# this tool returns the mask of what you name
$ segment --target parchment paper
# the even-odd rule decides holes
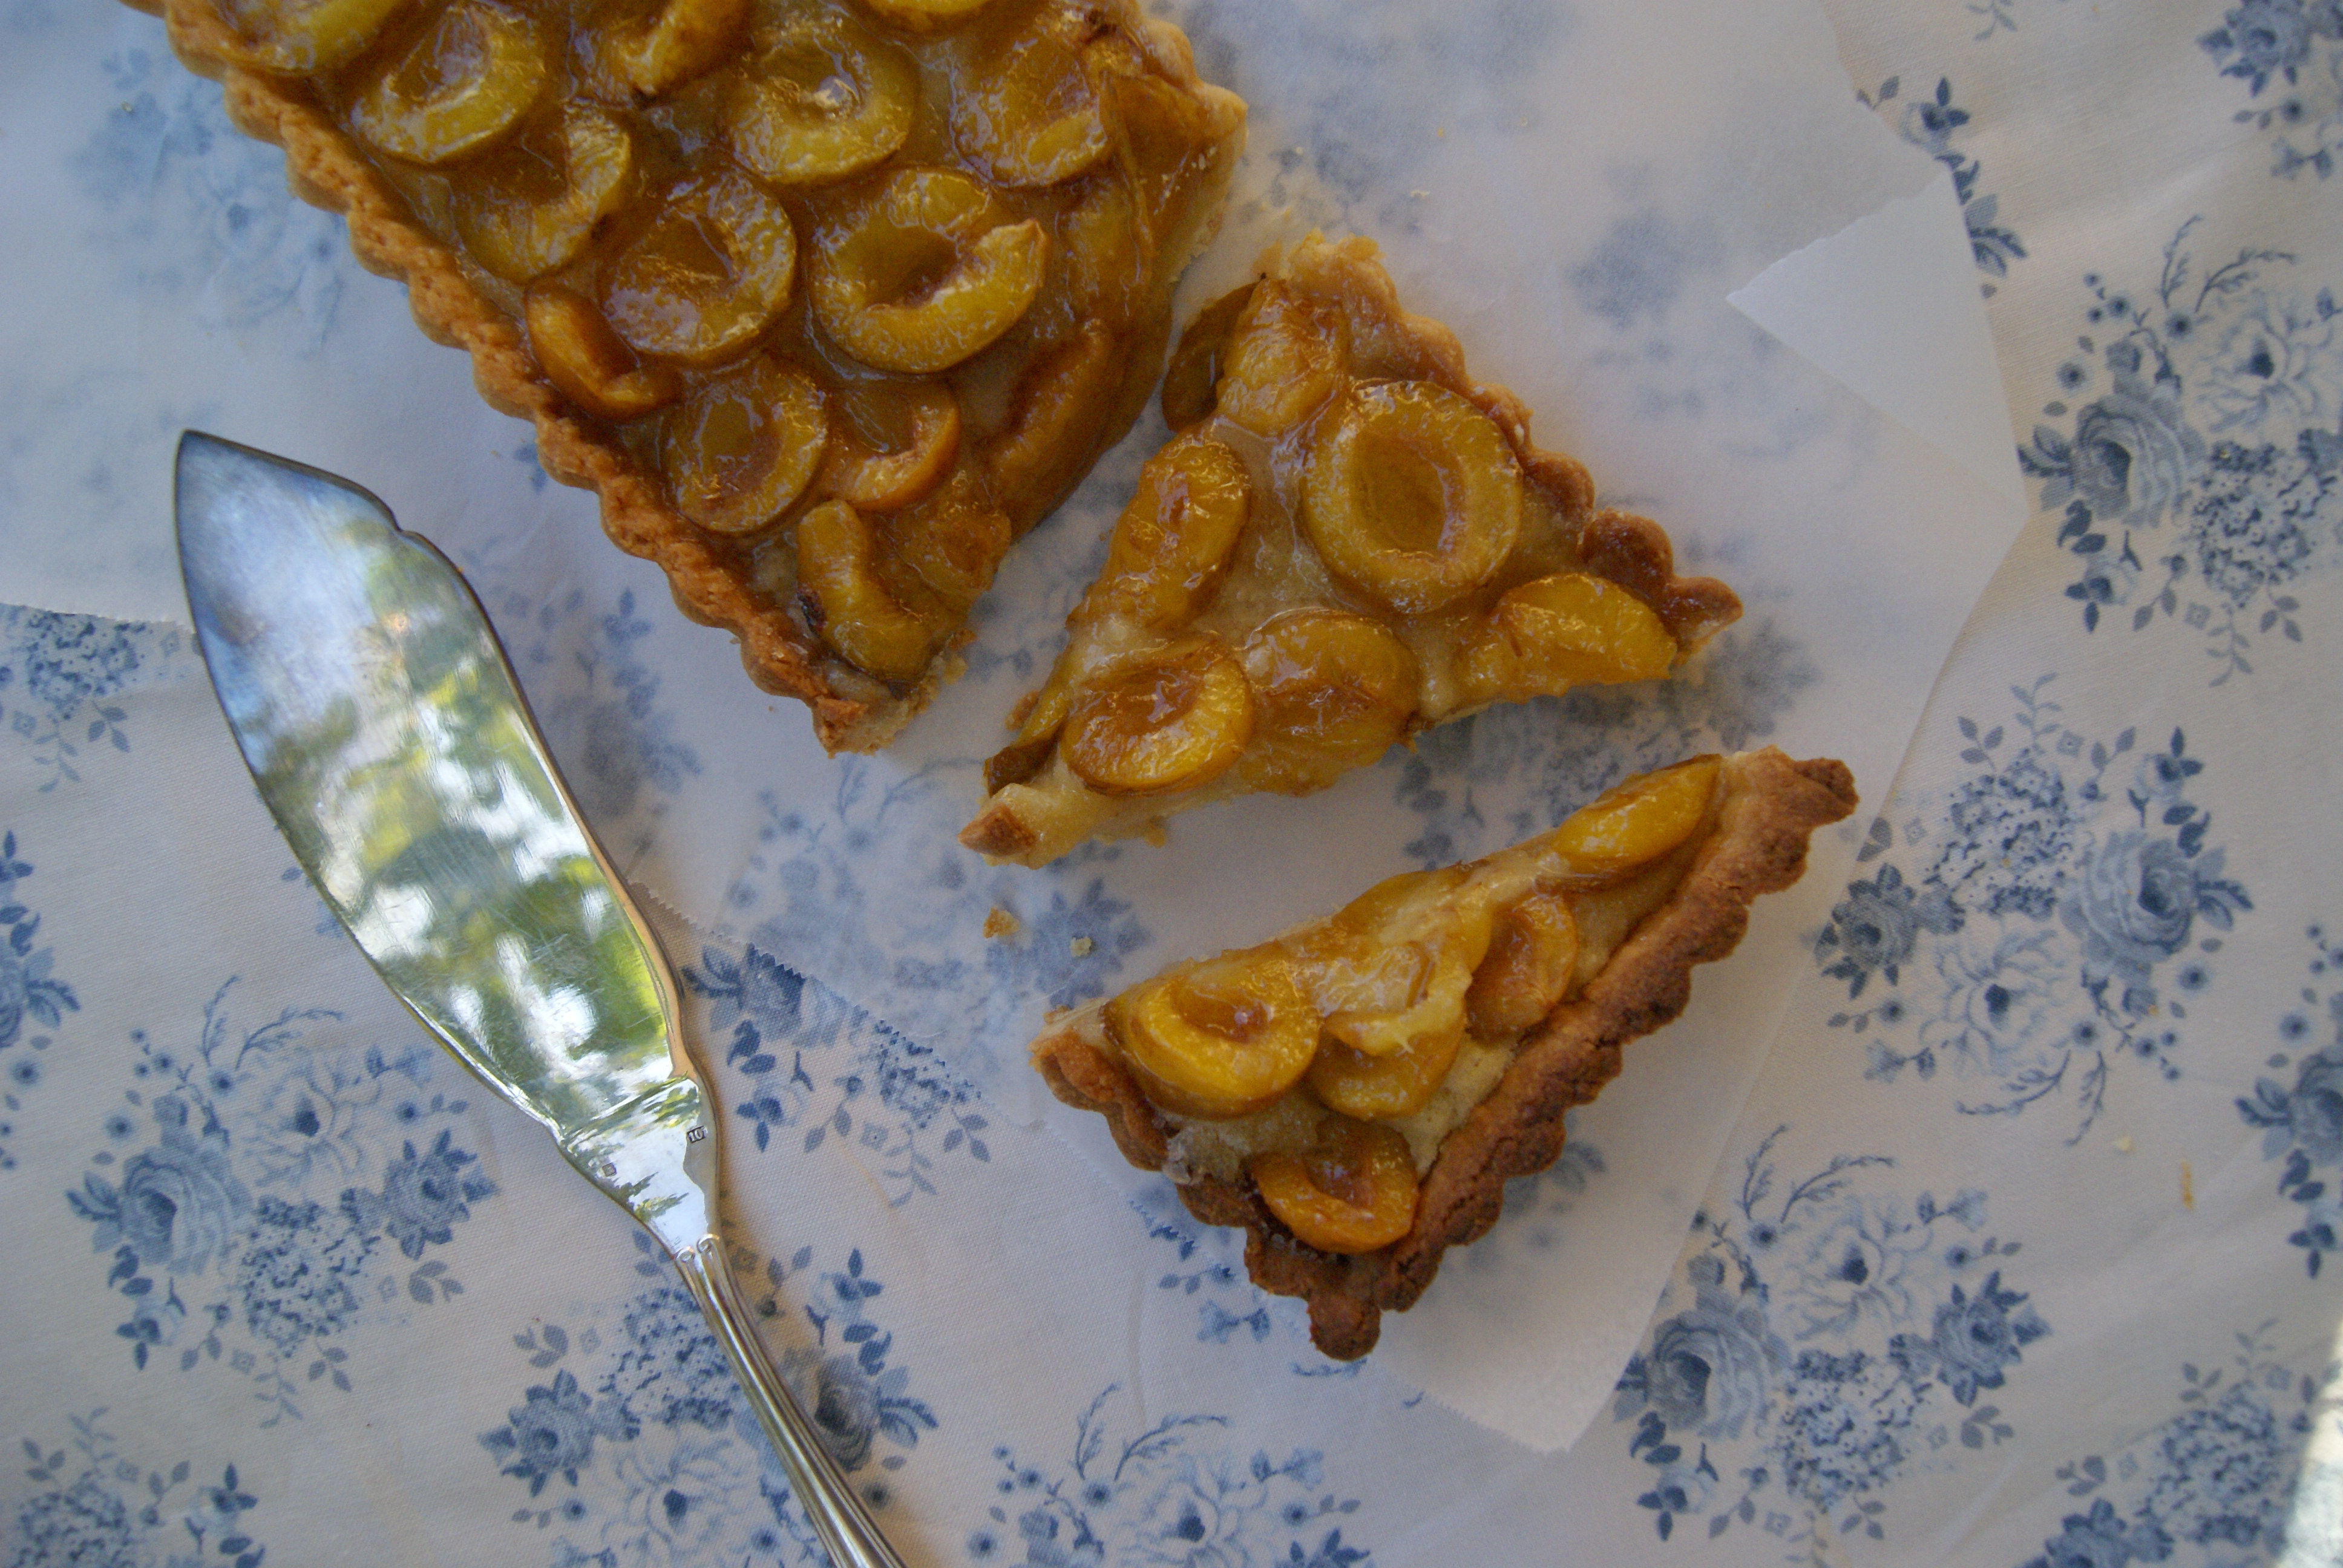
[[[589,498],[547,484],[523,428],[477,402],[463,362],[414,331],[399,289],[357,270],[335,222],[285,197],[279,156],[227,130],[214,89],[176,68],[151,19],[88,6],[86,74],[0,66],[0,128],[24,154],[1,166],[0,223],[16,275],[3,304],[0,599],[139,618],[182,615],[167,538],[170,443],[190,423],[349,475],[457,557],[491,607],[577,789],[629,874],[699,930],[749,940],[940,1048],[1011,1114],[1044,1112],[1021,1052],[1046,1010],[1124,985],[1173,958],[1258,940],[1399,870],[1483,852],[1550,824],[1624,774],[1698,750],[1765,744],[1848,759],[1868,800],[1883,799],[1933,678],[2020,518],[2002,401],[1951,189],[1856,104],[1812,0],[1318,1],[1270,6],[1229,0],[1182,11],[1205,70],[1253,104],[1251,144],[1224,231],[1183,292],[1191,305],[1229,286],[1266,243],[1319,227],[1375,237],[1411,306],[1455,327],[1476,374],[1513,387],[1538,412],[1536,437],[1587,461],[1606,499],[1659,518],[1688,566],[1734,582],[1749,612],[1683,679],[1649,689],[1588,691],[1453,725],[1314,799],[1244,800],[1180,818],[1167,844],[1094,849],[1043,872],[987,868],[953,844],[1011,700],[1043,672],[1140,460],[1163,436],[1151,417],[1016,554],[980,611],[970,674],[880,759],[825,759],[798,709],[749,689],[725,638],[681,623],[655,574],[599,538]],[[1389,1322],[1374,1364],[1532,1446],[1566,1445],[1600,1405],[1650,1311],[1863,822],[1820,841],[1806,882],[1764,905],[1740,954],[1700,975],[1691,1012],[1631,1052],[1625,1075],[1579,1118],[1564,1167],[1516,1191],[1508,1221],[1448,1268],[1420,1308]],[[1017,917],[1014,937],[980,934],[995,907]],[[1099,1151],[1096,1127],[1066,1117],[1067,1136]],[[1099,1179],[1139,1183],[1108,1151]]]

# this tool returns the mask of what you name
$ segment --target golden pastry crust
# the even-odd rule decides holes
[[[347,216],[354,254],[371,271],[406,282],[414,317],[430,338],[468,353],[478,389],[493,407],[535,425],[539,463],[553,478],[596,492],[606,532],[622,548],[659,566],[686,617],[735,635],[748,675],[760,689],[806,702],[821,744],[834,752],[881,748],[960,666],[964,608],[952,614],[917,673],[874,676],[824,643],[820,618],[792,585],[762,584],[739,543],[689,518],[643,448],[555,386],[510,307],[490,297],[475,266],[437,234],[299,74],[272,69],[207,0],[127,0],[165,18],[173,49],[189,68],[222,82],[227,114],[238,129],[285,149],[289,186],[305,200]],[[1174,26],[1141,16],[1133,0],[1096,0],[1081,13],[1081,25],[1121,36],[1141,92],[1168,93],[1207,138],[1193,153],[1193,185],[1146,216],[1155,246],[1141,292],[1148,306],[1118,345],[1124,357],[1089,377],[1058,431],[1026,428],[1041,422],[1021,387],[1006,391],[1016,412],[983,449],[965,452],[958,469],[979,477],[1017,535],[1051,510],[1143,407],[1168,337],[1170,287],[1217,224],[1219,205],[1242,140],[1242,101],[1198,77],[1186,40]],[[1055,434],[1058,461],[1036,476],[1013,470],[1017,445]],[[875,5],[873,19],[900,25],[905,45],[926,46],[931,27]]]
[[[1437,721],[1591,681],[1634,681],[1664,676],[1741,613],[1738,599],[1721,581],[1677,574],[1670,538],[1653,519],[1596,506],[1585,467],[1530,440],[1528,410],[1509,389],[1473,379],[1453,331],[1404,307],[1371,241],[1313,236],[1263,259],[1255,281],[1204,308],[1172,355],[1162,400],[1175,440],[1151,460],[1111,540],[1107,567],[1069,618],[1069,640],[1050,678],[1011,715],[1018,737],[987,763],[988,802],[960,835],[963,845],[995,859],[1042,865],[1090,838],[1147,832],[1170,813],[1252,789],[1307,794]],[[1186,692],[1126,704],[1155,726],[1147,754],[1120,759],[1096,741],[1113,726],[1084,719],[1086,699],[1157,658],[1211,645],[1243,662],[1252,696],[1187,719]],[[1182,743],[1171,726],[1221,729],[1221,744]],[[1208,505],[1198,498],[1234,485],[1242,495]]]
[[[1413,1224],[1399,1241],[1359,1255],[1336,1255],[1307,1246],[1271,1211],[1252,1181],[1193,1170],[1179,1171],[1182,1200],[1201,1221],[1245,1229],[1248,1271],[1262,1288],[1308,1302],[1313,1342],[1330,1357],[1353,1360],[1374,1347],[1383,1312],[1411,1307],[1432,1280],[1446,1250],[1481,1237],[1500,1217],[1505,1181],[1547,1169],[1562,1151],[1565,1112],[1592,1101],[1620,1069],[1623,1046],[1675,1020],[1689,1000],[1692,968],[1728,956],[1745,931],[1751,901],[1798,880],[1812,832],[1848,816],[1857,804],[1851,772],[1836,760],[1795,761],[1772,748],[1726,759],[1715,820],[1664,904],[1639,921],[1594,977],[1525,1034],[1495,1085],[1443,1140],[1423,1179]],[[1034,1043],[1031,1059],[1056,1097],[1071,1106],[1101,1113],[1123,1155],[1137,1168],[1161,1171],[1172,1160],[1175,1126],[1149,1099],[1128,1066],[1099,1043],[1078,1013]]]

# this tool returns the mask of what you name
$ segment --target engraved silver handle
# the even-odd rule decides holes
[[[759,1418],[793,1491],[836,1568],[907,1568],[903,1561],[885,1542],[866,1507],[776,1372],[755,1332],[751,1314],[725,1261],[719,1242],[710,1235],[674,1258],[679,1273],[707,1319]]]

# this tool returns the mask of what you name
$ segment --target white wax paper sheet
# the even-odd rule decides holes
[[[349,475],[458,558],[489,605],[579,794],[628,873],[696,929],[773,953],[939,1049],[1011,1113],[1041,1113],[1021,1051],[1048,1010],[1121,986],[1174,958],[1260,939],[1398,870],[1483,852],[1550,824],[1624,774],[1702,750],[1767,744],[1848,760],[1868,801],[1882,799],[1946,651],[2020,519],[2005,467],[1977,433],[2007,424],[1970,272],[1940,254],[1961,232],[1930,216],[1932,164],[1856,105],[1811,0],[1323,4],[1199,4],[1181,13],[1205,70],[1253,105],[1251,140],[1223,231],[1182,292],[1191,307],[1239,277],[1263,245],[1318,227],[1376,238],[1410,306],[1453,327],[1477,375],[1512,386],[1537,412],[1536,436],[1586,460],[1606,499],[1660,518],[1686,566],[1732,581],[1748,610],[1678,681],[1532,704],[1444,729],[1317,798],[1237,801],[1178,819],[1166,845],[1094,848],[1043,872],[987,867],[955,845],[1010,703],[1044,671],[1139,462],[1163,434],[1151,416],[1013,557],[980,613],[969,674],[881,758],[825,758],[799,709],[749,688],[725,639],[680,621],[656,575],[598,538],[590,498],[548,484],[525,429],[478,403],[464,362],[413,330],[400,289],[357,270],[334,221],[285,196],[280,156],[226,130],[214,89],[169,64],[157,23],[96,5],[71,19],[88,46],[0,65],[0,126],[20,155],[1,166],[0,221],[17,274],[0,310],[7,439],[0,453],[0,599],[136,618],[180,614],[168,544],[169,449],[188,424]],[[1540,1449],[1565,1445],[1598,1409],[1650,1310],[1851,851],[1857,823],[1822,839],[1802,888],[1767,902],[1736,958],[1704,972],[1685,1019],[1630,1051],[1625,1075],[1581,1116],[1564,1174],[1519,1185],[1513,1219],[1450,1265],[1422,1306],[1387,1324],[1379,1364],[1483,1422]],[[1879,334],[1904,347],[1902,364],[1842,352]],[[1886,208],[1858,246],[1815,246]],[[980,934],[996,907],[1020,923],[1005,940]],[[90,140],[88,104],[119,106]],[[1109,1155],[1101,1180],[1138,1182]]]

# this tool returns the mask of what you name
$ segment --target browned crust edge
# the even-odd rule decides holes
[[[597,493],[604,530],[620,548],[661,568],[679,610],[690,619],[733,634],[748,677],[759,689],[806,703],[820,742],[831,753],[882,749],[959,667],[950,648],[943,648],[909,691],[886,699],[840,693],[808,655],[802,635],[781,606],[758,602],[694,527],[664,501],[656,482],[615,442],[580,417],[541,376],[517,328],[467,280],[453,253],[411,218],[402,199],[296,83],[238,65],[238,41],[196,0],[124,0],[136,8],[164,15],[172,49],[190,70],[221,82],[227,116],[237,129],[284,149],[290,189],[301,199],[347,217],[352,250],[362,266],[407,285],[411,313],[427,337],[469,354],[476,388],[491,407],[535,425],[539,464],[553,479]],[[1185,37],[1169,25],[1142,17],[1131,0],[1099,0],[1176,87],[1201,95],[1235,99],[1196,75]],[[1168,276],[1183,267],[1214,226],[1207,221],[1190,240],[1190,255],[1158,257]],[[1218,208],[1218,194],[1200,194],[1199,207]],[[1134,418],[1141,398],[1122,400]]]
[[[1330,1357],[1351,1361],[1374,1348],[1383,1311],[1405,1311],[1432,1282],[1445,1249],[1474,1241],[1496,1223],[1508,1180],[1546,1170],[1563,1151],[1566,1111],[1592,1101],[1621,1068],[1623,1046],[1673,1021],[1689,1002],[1692,968],[1729,956],[1746,930],[1752,901],[1799,880],[1813,831],[1850,816],[1857,799],[1851,770],[1835,759],[1795,760],[1771,747],[1728,759],[1730,787],[1716,827],[1667,903],[1644,921],[1580,995],[1560,1007],[1527,1040],[1496,1088],[1444,1141],[1423,1181],[1414,1226],[1403,1240],[1377,1252],[1345,1258],[1309,1249],[1274,1219],[1251,1185],[1202,1174],[1179,1187],[1182,1200],[1199,1221],[1245,1229],[1248,1272],[1261,1288],[1308,1302],[1313,1342]],[[1071,1106],[1101,1113],[1125,1158],[1137,1168],[1158,1171],[1167,1161],[1171,1131],[1124,1066],[1071,1029],[1061,1029],[1035,1042],[1031,1058],[1055,1096]]]

